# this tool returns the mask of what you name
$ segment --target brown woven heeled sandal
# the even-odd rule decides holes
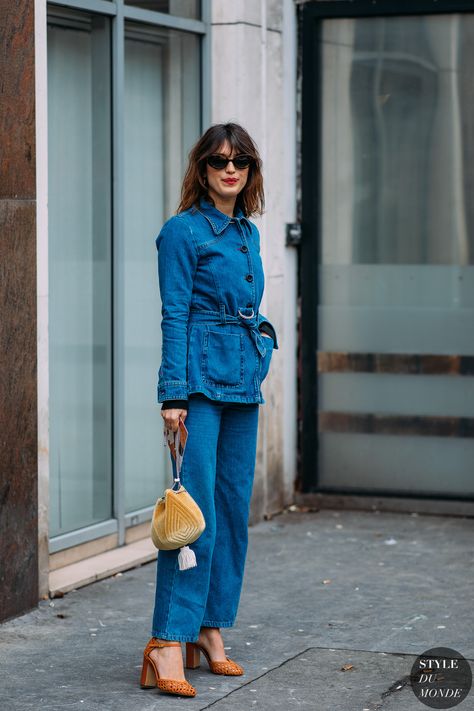
[[[193,669],[200,666],[200,652],[203,652],[207,660],[211,672],[215,674],[232,675],[241,675],[245,672],[241,666],[226,655],[227,661],[212,661],[206,649],[202,645],[197,642],[186,642],[186,668]]]
[[[152,649],[168,646],[177,646],[181,647],[181,643],[177,642],[163,642],[151,637],[145,649],[140,681],[141,688],[145,689],[157,687],[161,690],[168,693],[184,696],[196,696],[196,690],[188,681],[184,680],[169,679],[161,678],[154,661],[149,655]]]

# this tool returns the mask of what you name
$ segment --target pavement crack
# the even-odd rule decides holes
[[[388,690],[382,693],[380,697],[384,698],[394,693],[399,691],[406,686],[411,686],[410,676],[405,675],[400,679],[393,683],[388,689]]]
[[[199,711],[204,711],[210,708],[224,699],[227,698],[236,692],[260,680],[269,674],[272,673],[289,662],[315,648],[311,646],[299,651],[292,656],[287,658],[277,665],[268,669],[263,673],[255,677],[234,689],[205,706],[200,708]]]
[[[397,693],[407,686],[411,686],[410,675],[405,675],[400,679],[396,681],[385,691],[381,693],[381,702],[372,702],[366,703],[366,708],[371,711],[383,711],[385,704],[385,700],[390,697],[395,693]]]

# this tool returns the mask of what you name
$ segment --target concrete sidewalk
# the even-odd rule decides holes
[[[245,676],[229,677],[210,674],[205,661],[199,669],[186,671],[186,677],[199,691],[195,698],[172,697],[157,690],[141,690],[138,683],[143,649],[149,637],[154,597],[156,562],[152,563],[66,594],[64,598],[41,602],[37,610],[0,625],[0,709],[7,711],[65,711],[94,710],[135,711],[194,709],[287,711],[295,707],[320,711],[371,711],[382,710],[421,711],[426,708],[414,695],[409,683],[410,669],[417,655],[434,646],[452,647],[470,660],[474,660],[473,589],[473,519],[410,514],[324,510],[311,513],[286,513],[251,527],[245,579],[236,626],[222,631],[229,655],[245,667]],[[474,689],[457,708],[474,711]]]

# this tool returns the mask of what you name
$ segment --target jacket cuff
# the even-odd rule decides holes
[[[188,394],[187,382],[183,381],[164,381],[159,383],[157,388],[158,402],[161,403],[165,401],[176,399],[187,400]]]
[[[182,399],[174,399],[172,400],[168,400],[163,402],[161,409],[162,411],[165,410],[174,408],[181,409],[188,409],[188,400]]]

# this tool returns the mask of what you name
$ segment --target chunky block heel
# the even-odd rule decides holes
[[[200,667],[200,651],[199,647],[195,644],[191,642],[186,642],[186,648],[185,667],[190,669],[194,669]]]
[[[141,688],[151,688],[156,687],[156,677],[154,669],[151,662],[144,658],[143,663],[140,681]]]
[[[161,642],[154,638],[151,638],[148,643],[144,651],[144,656],[140,679],[140,685],[142,689],[147,689],[157,687],[164,692],[182,696],[196,696],[196,689],[186,680],[167,679],[160,677],[158,670],[152,658],[149,656],[152,649],[168,646],[181,646],[180,642]]]

